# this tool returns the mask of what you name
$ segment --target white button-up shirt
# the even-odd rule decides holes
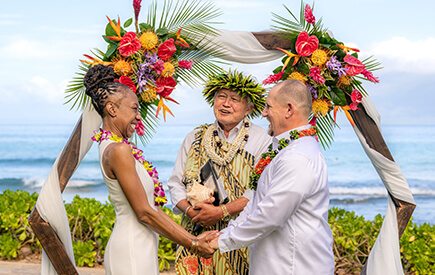
[[[289,146],[281,150],[265,169],[258,181],[258,187],[253,198],[247,205],[237,219],[230,222],[229,226],[223,230],[218,242],[221,253],[243,247],[250,246],[250,273],[255,275],[272,274],[280,275],[287,274],[307,275],[314,274],[333,274],[335,262],[332,249],[333,237],[328,222],[329,194],[327,175],[327,166],[315,137],[304,137],[290,142]],[[273,144],[278,145],[277,141],[282,138],[290,138],[289,131],[274,138]],[[296,129],[301,130],[311,127],[307,125]]]
[[[181,146],[171,175],[167,183],[170,191],[173,210],[174,214],[180,214],[182,213],[176,206],[178,202],[186,198],[186,191],[185,186],[181,181],[184,173],[185,165],[187,158],[188,152],[195,138],[195,135],[200,129],[195,129],[186,136]],[[248,131],[249,137],[243,149],[252,154],[255,158],[255,164],[261,158],[261,154],[266,151],[268,145],[271,143],[272,139],[267,133],[265,129],[252,123]],[[219,125],[217,121],[214,122],[217,129],[219,138],[230,143],[234,142],[243,125],[243,120],[229,132],[228,138],[224,135],[224,131]],[[250,189],[247,189],[243,196],[251,200],[254,192]]]

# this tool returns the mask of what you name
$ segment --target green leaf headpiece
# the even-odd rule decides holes
[[[214,105],[214,101],[215,95],[219,90],[225,89],[234,91],[238,93],[243,98],[248,95],[248,100],[254,104],[254,108],[248,116],[250,118],[254,118],[260,116],[265,106],[266,96],[266,92],[262,84],[256,83],[256,81],[249,75],[246,76],[236,70],[231,71],[231,68],[228,72],[224,71],[220,74],[211,75],[205,85],[206,86],[203,92],[206,101],[212,106]]]

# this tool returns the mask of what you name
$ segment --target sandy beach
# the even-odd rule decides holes
[[[24,260],[20,261],[8,261],[0,260],[0,275],[35,275],[41,273],[41,267],[40,263],[32,263]],[[76,269],[80,275],[101,275],[105,274],[104,266],[99,266],[94,268],[84,267],[80,267]],[[176,275],[172,265],[170,271],[163,271],[159,274],[172,275]]]

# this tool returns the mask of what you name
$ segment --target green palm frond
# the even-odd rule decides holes
[[[296,35],[301,32],[305,29],[305,21],[303,17],[302,18],[298,19],[291,11],[289,8],[284,5],[284,7],[291,16],[293,20],[279,15],[275,13],[271,13],[273,17],[272,22],[276,23],[276,25],[272,25],[272,29],[278,32],[279,33],[288,33],[294,35]],[[303,16],[303,12],[302,15]]]
[[[330,111],[329,113],[322,117],[321,116],[317,117],[316,124],[317,127],[319,131],[318,132],[319,141],[324,149],[327,149],[333,141],[334,133],[334,128],[339,126],[334,122],[334,120],[332,116]]]
[[[76,75],[70,82],[67,86],[64,97],[66,101],[63,103],[66,104],[72,103],[70,110],[76,108],[76,110],[83,109],[85,105],[89,99],[85,93],[85,88],[83,82],[84,76],[90,67],[90,66],[82,64],[78,66],[81,72],[77,72]],[[104,58],[104,54],[100,49],[95,49],[90,51],[95,57],[101,60]]]
[[[213,22],[213,20],[222,14],[222,11],[216,8],[214,4],[210,2],[202,2],[195,0],[188,0],[178,1],[174,4],[174,0],[164,0],[163,9],[160,15],[159,23],[157,20],[157,1],[153,1],[150,7],[148,15],[147,24],[155,28],[166,28],[171,33],[175,33],[183,26],[183,35],[187,38],[196,37],[201,34],[208,33],[216,33],[216,29],[211,24],[218,24],[217,22]]]
[[[370,56],[365,59],[361,61],[365,66],[365,68],[369,71],[374,71],[379,70],[383,68],[380,62],[379,62],[372,56]]]

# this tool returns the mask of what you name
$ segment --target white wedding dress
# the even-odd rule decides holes
[[[109,241],[106,247],[104,259],[106,274],[112,274],[117,275],[124,274],[128,275],[141,274],[159,274],[158,259],[158,235],[146,226],[138,221],[134,212],[124,194],[118,181],[107,177],[101,165],[102,156],[107,146],[114,141],[110,140],[103,140],[99,146],[99,152],[100,164],[104,180],[111,196],[111,200],[116,212],[116,221]],[[153,181],[143,166],[136,160],[136,169],[147,195],[148,203],[156,210],[158,209],[154,204],[154,186]]]

